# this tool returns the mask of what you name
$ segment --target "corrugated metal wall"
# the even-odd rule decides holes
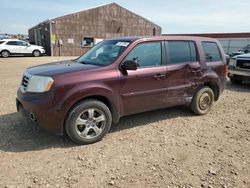
[[[84,37],[88,37],[98,39],[102,39],[118,37],[131,36],[142,36],[146,35],[161,34],[161,28],[149,21],[114,3],[104,6],[68,15],[56,18],[51,20],[52,26],[52,34],[55,41],[53,44],[53,54],[57,56],[60,54],[62,56],[78,56],[87,51],[90,47],[81,47],[81,43]],[[58,45],[59,40],[63,44]]]
[[[50,35],[50,25],[49,20],[44,22],[43,22],[32,28],[28,30],[29,36],[29,41],[31,44],[35,44],[41,46],[43,46],[45,50],[47,55],[51,55]]]

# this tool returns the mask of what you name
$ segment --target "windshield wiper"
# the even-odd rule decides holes
[[[76,61],[77,63],[86,64],[91,64],[84,61],[79,61],[81,62]]]
[[[87,65],[94,65],[99,66],[103,66],[103,65],[96,63],[92,62],[80,61],[81,62],[77,62],[79,63]]]

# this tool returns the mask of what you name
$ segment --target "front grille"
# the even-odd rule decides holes
[[[29,77],[28,77],[24,75],[22,81],[22,85],[25,87],[27,87],[29,82]]]
[[[24,72],[24,74],[22,78],[22,80],[20,86],[21,91],[24,92],[26,91],[30,80],[30,75],[26,72]]]
[[[248,60],[242,59],[238,59],[236,63],[236,68],[245,69],[250,69],[250,59]]]

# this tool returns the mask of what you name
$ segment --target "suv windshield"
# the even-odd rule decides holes
[[[80,63],[87,64],[91,64],[95,65],[102,66],[108,65],[113,63],[126,48],[127,48],[131,41],[124,41],[112,40],[108,40],[97,44],[96,46],[91,49],[83,55],[77,59],[77,62]]]

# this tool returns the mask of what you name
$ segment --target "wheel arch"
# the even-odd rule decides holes
[[[205,86],[206,86],[212,89],[214,93],[214,100],[217,101],[219,99],[220,91],[219,87],[216,83],[212,81],[207,81],[209,82],[206,82],[202,85]]]
[[[33,49],[32,54],[36,51],[40,52],[41,55],[42,52],[38,49]]]
[[[112,122],[114,123],[118,123],[120,118],[120,115],[117,110],[115,106],[110,100],[108,97],[101,95],[89,95],[91,96],[87,96],[79,99],[70,106],[67,112],[65,118],[64,116],[63,129],[64,134],[65,132],[65,126],[66,120],[69,114],[74,107],[80,103],[86,100],[91,100],[89,99],[97,100],[103,103],[108,107],[111,112],[112,118]]]
[[[6,49],[4,49],[0,51],[0,55],[3,51],[7,51],[10,55],[12,53],[8,50]]]

